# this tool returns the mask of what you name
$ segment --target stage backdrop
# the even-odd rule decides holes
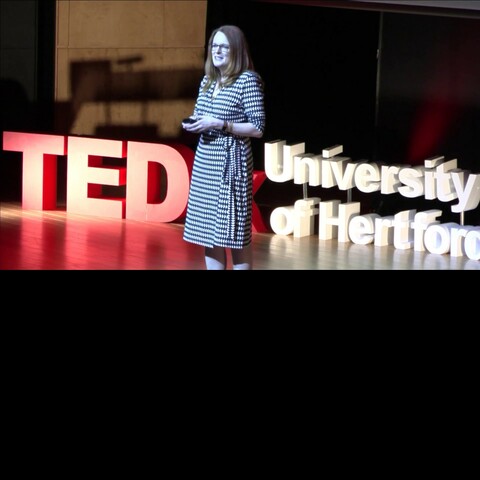
[[[428,2],[429,7],[421,8],[418,2],[379,2],[348,2],[251,0],[251,6],[239,8],[236,2],[209,1],[208,28],[226,22],[239,23],[248,34],[256,64],[266,81],[267,121],[267,139],[284,139],[291,143],[305,141],[309,152],[320,153],[322,148],[337,144],[344,144],[344,154],[355,159],[365,159],[390,164],[422,164],[428,157],[442,155],[449,159],[457,157],[459,167],[480,174],[480,157],[478,143],[480,136],[480,64],[477,57],[480,50],[480,23],[478,2]],[[450,215],[450,205],[432,201],[425,202],[409,201],[395,194],[390,196],[361,198],[363,207],[384,215],[398,212],[402,208],[438,208],[444,212],[444,220],[459,221],[458,215]],[[285,185],[279,198],[274,195],[281,187],[267,184],[258,194],[266,196],[260,202],[274,198],[280,202],[301,196],[301,188]],[[479,225],[479,208],[466,214],[465,223]],[[309,194],[322,197],[337,196],[338,192],[309,188]]]

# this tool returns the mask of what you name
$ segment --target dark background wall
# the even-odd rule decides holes
[[[0,132],[11,130],[47,132],[51,132],[53,121],[54,82],[55,10],[55,0],[29,0],[15,1],[0,0]],[[0,200],[19,200],[21,196],[21,164],[18,160],[18,153],[3,152],[3,135],[0,135]]]
[[[284,139],[291,143],[305,141],[309,152],[320,153],[323,148],[337,144],[344,145],[344,154],[354,159],[366,159],[386,164],[419,165],[429,157],[443,155],[448,159],[457,158],[459,167],[480,174],[480,156],[477,140],[480,136],[480,70],[480,21],[477,10],[455,10],[456,2],[450,2],[448,9],[424,9],[410,7],[395,11],[389,9],[327,8],[321,5],[365,4],[369,2],[299,2],[251,1],[247,9],[236,2],[209,1],[209,23],[210,29],[223,23],[238,23],[248,35],[256,65],[266,82],[267,130],[264,140]],[[354,191],[352,199],[361,201],[364,211],[374,211],[382,215],[391,215],[407,208],[426,209],[438,208],[443,211],[442,221],[459,221],[459,215],[451,213],[449,204],[419,198],[410,200],[398,194],[363,196]],[[267,184],[257,195],[261,202],[285,204],[302,196],[301,189],[291,185]],[[309,187],[309,195],[345,199],[344,192]],[[480,208],[465,214],[465,224],[480,224]],[[263,159],[262,152],[258,151],[257,158]]]
[[[323,148],[342,143],[346,155],[355,158],[369,158],[374,148],[375,109],[378,41],[380,15],[376,12],[310,7],[298,5],[256,2],[225,2],[215,0],[208,3],[208,26],[210,31],[221,24],[232,23],[239,25],[247,35],[256,67],[265,82],[265,97],[267,117],[267,127],[263,140],[254,142],[255,156],[258,168],[263,169],[263,147],[265,142],[279,139],[286,140],[288,144],[305,142],[307,153],[321,153]],[[256,200],[260,205],[269,206],[289,205],[303,196],[303,187],[292,182],[283,184],[273,183],[267,180],[256,196]],[[332,192],[309,188],[309,195],[319,196],[323,199],[333,196],[345,199],[347,193]]]
[[[443,155],[448,159],[457,159],[459,167],[476,174],[480,173],[480,151],[477,140],[480,136],[480,34],[480,20],[476,18],[405,14],[383,14],[382,19],[381,52],[381,64],[379,81],[378,110],[375,158],[389,164],[396,163],[420,165],[429,157]],[[443,220],[458,221],[458,216],[450,213],[450,204],[438,204],[417,199],[409,200],[396,194],[379,199],[380,210],[390,212],[405,208],[440,208],[444,211]],[[480,207],[473,211],[465,213],[465,224],[480,225]]]

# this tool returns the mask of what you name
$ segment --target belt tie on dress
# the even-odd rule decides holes
[[[222,179],[223,184],[227,186],[227,199],[226,197],[228,212],[227,210],[228,220],[228,238],[235,240],[236,238],[236,203],[238,192],[236,187],[235,180],[237,177],[241,177],[241,162],[242,158],[241,143],[231,135],[225,135],[223,139],[223,146],[225,150],[225,158]]]

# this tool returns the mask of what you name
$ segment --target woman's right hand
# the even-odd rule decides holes
[[[213,129],[221,129],[223,125],[223,121],[215,118],[206,116],[202,117],[195,118],[193,123],[182,123],[183,128],[187,131],[198,134],[206,132]]]

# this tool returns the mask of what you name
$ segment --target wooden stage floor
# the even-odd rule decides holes
[[[45,211],[23,210],[18,203],[2,203],[0,207],[0,270],[205,270],[203,248],[184,242],[182,238],[183,224],[165,224],[102,218],[69,214],[65,210]],[[290,236],[281,236],[271,233],[255,233],[253,242],[254,270],[480,270],[480,261],[459,257],[396,249],[392,246],[387,247],[363,246],[350,243],[340,243],[336,240],[320,241],[317,235],[301,238]]]

